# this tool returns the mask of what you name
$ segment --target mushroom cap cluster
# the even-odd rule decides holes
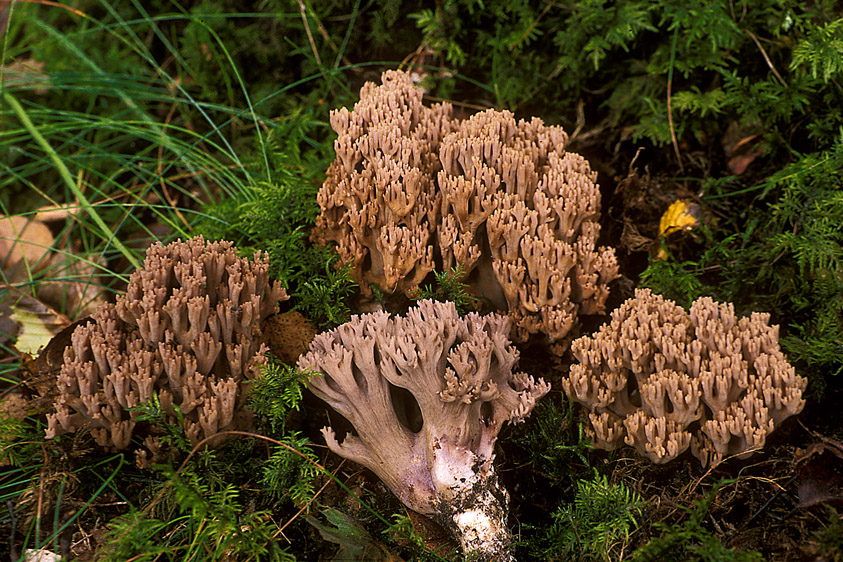
[[[370,284],[387,293],[410,293],[433,271],[460,266],[474,292],[511,317],[515,341],[525,341],[530,335],[540,333],[563,349],[579,314],[603,313],[609,282],[619,275],[613,249],[595,246],[599,235],[600,195],[595,173],[581,156],[566,151],[567,136],[560,126],[545,126],[539,118],[517,121],[510,112],[487,110],[462,121],[453,117],[450,104],[422,105],[422,92],[404,72],[386,71],[379,87],[369,82],[361,89],[360,100],[351,111],[345,108],[332,112],[331,123],[338,136],[335,142],[336,158],[317,197],[321,210],[312,237],[319,243],[335,242],[342,262],[354,265],[352,273],[364,294],[371,294]]]
[[[126,294],[98,309],[89,322],[76,327],[71,336],[71,344],[64,349],[54,413],[48,414],[47,438],[89,427],[98,445],[112,451],[128,448],[139,413],[128,410],[157,396],[168,420],[176,425],[181,416],[186,434],[194,444],[225,429],[246,428],[251,417],[243,406],[242,382],[254,377],[260,364],[264,362],[266,347],[261,341],[261,321],[277,310],[277,302],[288,297],[279,284],[268,279],[268,258],[257,253],[254,260],[239,258],[231,242],[207,242],[200,236],[186,242],[178,241],[165,246],[157,243],[148,248],[143,268],[132,273]],[[155,458],[162,444],[152,435],[144,443]],[[138,452],[141,465],[149,462],[147,450]]]
[[[574,340],[572,351],[577,360],[562,385],[566,393],[589,410],[588,432],[596,446],[609,450],[624,442],[655,463],[667,463],[689,448],[704,466],[718,463],[729,455],[745,458],[763,446],[767,436],[788,417],[801,411],[805,403],[802,394],[808,384],[787,361],[778,344],[778,326],[769,326],[769,313],[754,313],[748,317],[737,318],[732,304],[717,303],[707,296],[697,299],[687,312],[675,303],[645,289],[637,289],[635,295],[612,313],[612,320],[593,335]]]

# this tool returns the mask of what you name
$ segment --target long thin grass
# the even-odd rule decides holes
[[[273,184],[281,166],[310,179],[323,173],[327,107],[300,107],[280,116],[263,114],[263,108],[297,105],[295,92],[307,83],[312,91],[352,95],[343,75],[344,52],[361,3],[356,2],[342,46],[333,48],[333,64],[326,67],[310,44],[299,49],[319,71],[255,96],[238,67],[233,46],[215,31],[215,24],[230,19],[302,21],[297,5],[288,13],[192,13],[175,3],[173,14],[151,14],[136,0],[130,6],[95,0],[74,8],[49,3],[13,4],[8,28],[0,40],[0,214],[30,220],[47,219],[54,236],[41,263],[26,263],[26,277],[11,279],[0,269],[0,304],[23,291],[35,297],[46,283],[81,287],[85,298],[56,307],[74,321],[93,305],[121,289],[151,241],[191,236],[197,224],[225,220],[225,216],[206,214],[207,205],[222,201],[249,202],[257,198],[255,186]],[[131,560],[214,560],[235,555],[251,560],[292,560],[276,537],[284,529],[258,513],[241,520],[231,509],[242,509],[235,488],[222,482],[197,486],[177,470],[167,481],[155,471],[158,488],[181,482],[171,499],[178,508],[163,520],[151,516],[142,500],[122,487],[135,478],[123,454],[97,460],[59,458],[62,450],[43,440],[43,425],[35,415],[24,424],[0,426],[0,457],[12,462],[0,468],[0,500],[10,508],[0,516],[0,526],[13,530],[8,555],[20,556],[23,549],[80,550],[98,548],[87,533],[94,526],[111,529],[111,545],[100,552],[104,559],[120,559],[135,547],[146,547]],[[201,72],[174,40],[174,33],[190,24],[206,33],[208,65],[218,67],[222,89],[212,96],[190,80]],[[7,346],[0,369],[0,392],[7,393],[22,384],[19,362]],[[277,151],[289,151],[295,158],[278,158]],[[243,524],[253,527],[251,535],[239,531]],[[368,508],[385,526],[390,521]],[[54,60],[37,62],[48,53]]]
[[[239,72],[228,45],[206,24],[203,14],[176,13],[163,16],[150,16],[139,2],[133,2],[135,14],[127,18],[125,6],[119,13],[108,1],[86,3],[83,9],[70,11],[60,6],[13,4],[8,30],[0,43],[0,154],[0,214],[37,219],[48,208],[60,219],[49,223],[55,235],[47,256],[63,258],[67,266],[28,264],[25,279],[0,278],[8,286],[3,292],[24,288],[35,294],[41,282],[81,284],[95,294],[120,290],[130,270],[139,266],[145,246],[153,240],[190,236],[195,225],[206,217],[203,206],[221,200],[250,200],[255,183],[272,179],[267,134],[290,123],[261,114]],[[114,483],[125,470],[123,454],[93,463],[76,463],[72,472],[62,474],[52,446],[38,445],[44,430],[35,420],[28,429],[18,428],[17,436],[28,436],[31,448],[22,441],[2,442],[7,448],[0,453],[15,462],[0,470],[0,499],[11,508],[0,520],[14,531],[23,548],[62,550],[62,542],[88,517],[92,505],[114,504],[113,513],[127,510],[135,502]],[[181,78],[192,74],[191,66],[168,38],[176,24],[201,23],[214,39],[213,51],[230,87],[226,97],[245,101],[245,108],[226,105],[186,87]],[[157,539],[165,560],[212,560],[236,547],[234,537],[213,536],[213,527],[184,515],[173,520]],[[16,361],[3,363],[0,391],[21,383]],[[62,58],[59,71],[35,62],[32,55],[47,52]],[[290,15],[268,14],[208,14],[208,18],[244,17],[277,18]],[[85,48],[93,45],[126,57],[107,58]],[[85,309],[82,302],[75,309],[58,310],[74,319]],[[166,54],[150,52],[151,36]],[[23,552],[13,544],[8,554],[18,556]],[[217,541],[217,547],[207,550],[207,540]],[[10,67],[14,61],[25,61],[23,66]]]

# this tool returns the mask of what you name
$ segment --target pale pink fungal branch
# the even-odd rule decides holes
[[[539,332],[561,352],[580,314],[603,313],[610,281],[619,276],[613,249],[595,246],[599,235],[600,195],[595,173],[581,156],[566,151],[567,136],[561,127],[545,126],[539,118],[517,121],[510,112],[487,110],[462,121],[453,117],[450,104],[422,105],[422,93],[403,72],[386,71],[379,87],[369,82],[362,88],[360,100],[351,111],[344,108],[332,113],[331,122],[339,136],[335,144],[336,156],[317,199],[322,210],[312,236],[319,243],[335,242],[342,262],[354,265],[352,274],[366,296],[372,284],[387,294],[413,292],[434,268],[442,271],[461,265],[474,292],[511,316],[514,339],[523,341]]]
[[[655,463],[668,462],[689,448],[704,466],[715,464],[730,456],[744,458],[763,447],[767,436],[788,417],[800,413],[805,403],[802,394],[808,384],[787,361],[778,344],[778,326],[769,326],[769,314],[755,313],[748,317],[737,318],[732,304],[718,303],[707,297],[696,300],[687,312],[674,303],[640,288],[635,295],[612,313],[612,320],[593,335],[575,340],[571,348],[577,360],[562,385],[566,393],[589,410],[587,430],[596,446],[609,450],[624,442]]]
[[[176,408],[183,415],[185,433],[194,444],[225,429],[247,429],[251,421],[239,384],[255,376],[260,364],[265,362],[266,345],[261,342],[261,321],[276,310],[278,301],[289,298],[279,284],[268,279],[268,258],[257,253],[253,261],[239,258],[231,242],[206,242],[201,236],[185,242],[178,241],[165,246],[155,243],[147,252],[143,268],[132,273],[126,294],[97,310],[89,322],[74,329],[57,382],[59,394],[55,402],[55,413],[48,414],[47,438],[89,427],[98,445],[111,451],[128,448],[138,414],[129,409],[158,396],[169,423],[177,424]],[[160,443],[150,436],[146,444],[154,459],[159,452]],[[146,450],[138,451],[140,463],[152,462]]]
[[[493,465],[495,440],[504,422],[521,422],[549,388],[549,384],[514,370],[519,352],[508,342],[509,318],[495,314],[459,316],[453,303],[423,300],[404,317],[391,317],[384,311],[353,317],[351,321],[314,338],[308,353],[301,356],[297,366],[323,374],[312,378],[308,387],[353,425],[355,432],[339,441],[330,426],[322,430],[330,450],[371,469],[410,509],[436,517],[459,537],[464,551],[476,553],[480,560],[510,560],[510,536],[505,525],[507,494],[498,482]],[[403,397],[396,389],[407,391],[413,398]],[[420,427],[412,420],[420,413]]]

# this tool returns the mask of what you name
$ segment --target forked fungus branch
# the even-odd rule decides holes
[[[186,435],[194,444],[225,429],[247,429],[252,422],[239,387],[256,374],[257,366],[265,361],[266,346],[261,341],[261,321],[276,310],[278,301],[288,298],[282,287],[268,278],[268,257],[257,254],[254,260],[239,259],[231,242],[207,242],[201,236],[185,242],[178,241],[165,246],[155,243],[147,252],[143,268],[132,273],[126,294],[96,311],[91,322],[77,327],[71,335],[72,344],[65,349],[54,413],[48,415],[47,438],[89,427],[98,445],[112,451],[128,448],[136,424],[137,412],[128,410],[158,395],[167,420],[177,425],[176,408],[183,417]],[[160,452],[161,444],[157,437],[148,436],[144,443],[148,450],[138,450],[139,463],[148,464]]]
[[[437,518],[458,537],[465,552],[476,554],[478,560],[511,560],[510,547],[511,537],[505,525],[507,493],[497,480],[493,465],[495,441],[504,421],[519,422],[530,413],[537,400],[549,391],[549,384],[513,370],[519,355],[508,339],[509,318],[495,314],[482,316],[474,312],[461,319],[453,304],[423,300],[404,317],[391,317],[384,311],[353,317],[351,321],[314,338],[308,353],[300,357],[298,366],[323,374],[310,380],[309,388],[352,424],[357,435],[348,434],[339,442],[332,427],[322,429],[330,450],[371,469],[410,509]],[[400,400],[394,387],[410,392],[414,401]],[[410,419],[420,411],[421,428],[414,427]]]
[[[462,266],[474,292],[511,317],[517,342],[539,332],[562,351],[579,314],[603,313],[609,282],[619,274],[613,249],[595,246],[599,234],[600,196],[595,174],[581,156],[566,151],[567,134],[558,126],[545,126],[539,118],[517,121],[510,112],[487,110],[464,120],[455,119],[450,104],[422,105],[422,92],[404,72],[386,71],[379,87],[369,82],[361,89],[360,100],[351,111],[344,108],[331,113],[331,123],[338,136],[335,142],[336,156],[317,199],[322,210],[312,237],[319,243],[335,242],[342,262],[354,265],[353,274],[365,295],[371,293],[370,284],[387,293],[409,293],[433,270]]]
[[[778,344],[778,326],[769,326],[769,313],[754,313],[748,317],[736,318],[733,305],[718,303],[705,296],[692,303],[689,313],[674,303],[640,288],[635,295],[612,313],[612,320],[595,334],[573,341],[572,350],[579,363],[572,365],[569,378],[562,381],[565,392],[589,410],[589,432],[596,446],[609,450],[624,442],[655,463],[667,463],[689,448],[704,466],[717,463],[729,456],[747,457],[765,444],[766,437],[788,417],[800,413],[805,403],[802,394],[808,384],[787,361]]]

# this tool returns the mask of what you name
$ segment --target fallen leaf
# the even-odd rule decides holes
[[[55,335],[36,358],[27,353],[21,353],[21,369],[27,374],[24,378],[24,384],[35,391],[41,398],[40,403],[34,406],[38,409],[52,407],[57,391],[56,383],[63,361],[63,355],[65,348],[71,345],[71,337],[73,332],[78,326],[93,322],[92,318],[86,317],[67,326]]]
[[[0,304],[4,305],[4,309],[12,311],[8,318],[15,322],[17,329],[15,347],[22,352],[34,354],[47,345],[55,335],[60,332],[72,322],[64,315],[57,313],[53,309],[22,291],[11,287],[7,287],[0,291]]]
[[[743,174],[751,163],[764,152],[764,147],[760,145],[757,145],[746,153],[735,156],[729,159],[728,166],[733,175],[739,175]]]
[[[103,288],[104,280],[99,277],[98,272],[103,271],[107,261],[100,255],[99,262],[100,267],[71,253],[54,253],[50,260],[50,268],[44,271],[44,279],[37,284],[36,295],[39,300],[57,310],[62,311],[69,316],[71,320],[90,315],[107,300]]]
[[[374,539],[370,535],[356,519],[336,509],[329,508],[323,511],[327,521],[327,525],[322,523],[314,517],[305,514],[306,520],[318,530],[323,539],[341,546],[331,560],[335,562],[402,562],[404,561],[384,545]]]
[[[3,271],[6,282],[13,283],[24,281],[30,278],[32,272],[39,271],[48,265],[50,251],[54,242],[54,238],[49,228],[41,222],[32,218],[21,216],[4,217],[0,215],[0,267]]]
[[[653,239],[647,237],[642,234],[639,229],[632,221],[625,217],[623,220],[623,230],[621,236],[621,246],[630,252],[645,251],[653,245]]]
[[[663,237],[674,232],[690,230],[699,225],[700,210],[699,206],[695,203],[682,200],[677,200],[672,203],[662,216],[660,220],[659,235]]]
[[[11,319],[12,311],[11,307],[8,302],[2,299],[2,295],[0,295],[0,346],[5,346],[16,339],[18,332],[18,325]]]
[[[843,450],[832,443],[813,443],[805,450],[797,451],[796,459],[799,464],[799,483],[797,487],[799,500],[798,507],[804,508],[823,503],[839,506],[843,506]]]
[[[667,236],[673,233],[692,230],[700,224],[701,211],[699,205],[693,202],[680,199],[673,202],[663,214],[660,219],[659,228],[659,238],[663,240]],[[658,244],[654,258],[656,260],[665,260],[668,256],[662,244]]]
[[[51,85],[49,76],[43,72],[45,62],[29,58],[17,60],[0,68],[0,76],[2,76],[2,86],[5,88],[15,87],[20,89],[27,88],[32,88],[36,94],[44,94],[48,92]]]
[[[760,142],[763,138],[763,134],[757,127],[736,122],[731,122],[721,140],[722,147],[728,160],[728,167],[733,175],[741,175],[756,158],[764,153],[764,145]]]

